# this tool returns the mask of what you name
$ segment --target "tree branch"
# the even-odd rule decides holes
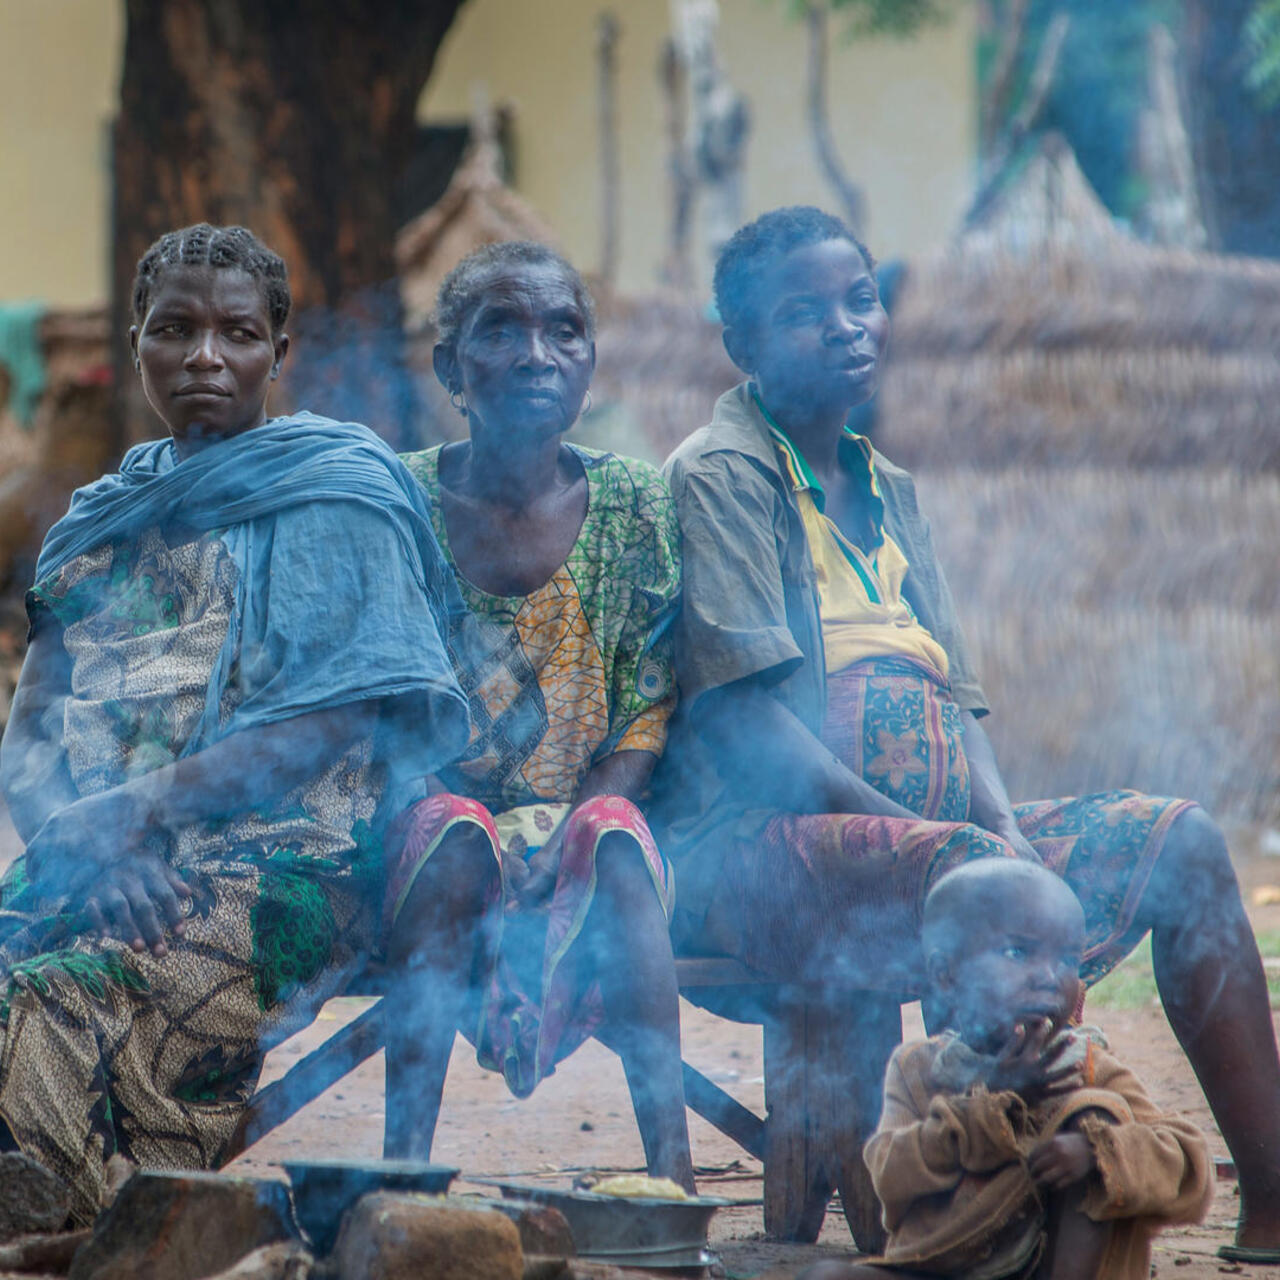
[[[810,0],[805,9],[809,32],[808,68],[808,113],[811,135],[821,169],[835,191],[846,220],[856,235],[862,236],[865,219],[865,202],[861,189],[849,177],[838,154],[830,130],[827,99],[828,12],[825,0]]]
[[[980,155],[987,156],[995,147],[1012,92],[1015,72],[1020,61],[1025,41],[1029,0],[1011,0],[999,46],[980,109]]]

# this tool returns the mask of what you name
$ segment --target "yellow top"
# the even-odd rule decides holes
[[[825,495],[820,482],[794,444],[770,419],[762,404],[785,474],[793,486],[816,574],[827,673],[832,673],[864,659],[897,655],[917,662],[945,685],[948,681],[948,658],[943,648],[917,618],[900,590],[909,566],[904,554],[883,528],[880,496],[870,441],[846,429],[849,448],[844,455],[854,474],[865,477],[871,502],[873,547],[869,554],[845,536],[824,511]]]

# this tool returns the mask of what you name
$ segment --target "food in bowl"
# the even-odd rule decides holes
[[[628,1198],[675,1200],[685,1200],[689,1198],[687,1192],[678,1184],[671,1179],[640,1174],[626,1174],[611,1176],[593,1184],[589,1189],[596,1194]]]

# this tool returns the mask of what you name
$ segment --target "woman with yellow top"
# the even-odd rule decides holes
[[[844,429],[849,411],[873,395],[889,331],[869,255],[841,221],[809,207],[767,213],[732,237],[717,262],[715,287],[727,351],[749,380],[720,398],[711,422],[678,447],[666,466],[683,535],[684,606],[676,640],[681,704],[661,768],[655,826],[681,883],[674,927],[677,943],[725,951],[764,973],[923,990],[919,908],[927,891],[946,870],[975,857],[1006,856],[1038,861],[1065,878],[1085,907],[1089,934],[1080,976],[1094,983],[1151,930],[1156,978],[1168,1017],[1194,1067],[1240,1173],[1241,1215],[1233,1257],[1280,1256],[1280,1070],[1264,975],[1223,837],[1193,802],[1114,791],[1076,799],[1011,805],[980,718],[988,712],[909,476]],[[1028,1008],[1012,1052],[1042,1051],[1049,1029],[1042,1009]]]

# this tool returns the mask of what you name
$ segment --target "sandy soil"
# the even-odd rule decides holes
[[[469,1047],[460,1038],[455,1046],[433,1158],[473,1176],[517,1176],[566,1187],[577,1169],[639,1169],[643,1153],[618,1059],[594,1041],[583,1046],[524,1102],[511,1098],[499,1076],[480,1070]],[[833,1203],[817,1246],[788,1246],[766,1241],[762,1235],[760,1164],[692,1113],[691,1134],[701,1190],[742,1202],[717,1214],[710,1237],[727,1277],[784,1280],[820,1256],[848,1254],[853,1246],[837,1203]],[[274,1161],[302,1156],[378,1157],[383,1128],[382,1059],[378,1054],[238,1159],[230,1168],[279,1177]],[[1187,1113],[1205,1129],[1216,1155],[1227,1155],[1196,1082],[1157,1005],[1129,1010],[1092,1010],[1089,1017],[1104,1028],[1114,1051],[1137,1071],[1161,1106]],[[687,1060],[757,1113],[763,1114],[762,1046],[759,1029],[722,1021],[686,1003],[682,1008],[684,1049]],[[1235,1181],[1222,1177],[1206,1224],[1169,1233],[1157,1240],[1153,1274],[1190,1280],[1240,1273],[1262,1280],[1280,1280],[1280,1266],[1239,1267],[1218,1260],[1215,1249],[1232,1238],[1237,1204]],[[305,1053],[366,1007],[364,999],[344,998],[329,1002],[316,1022],[269,1054],[263,1083],[278,1077]],[[1268,841],[1253,830],[1232,835],[1246,901],[1263,885],[1280,885],[1280,857],[1262,852]],[[1280,904],[1249,907],[1255,930],[1280,933]],[[0,866],[15,845],[0,810]],[[917,1006],[904,1008],[904,1034],[922,1033]],[[481,1188],[463,1183],[457,1189],[475,1194]]]

